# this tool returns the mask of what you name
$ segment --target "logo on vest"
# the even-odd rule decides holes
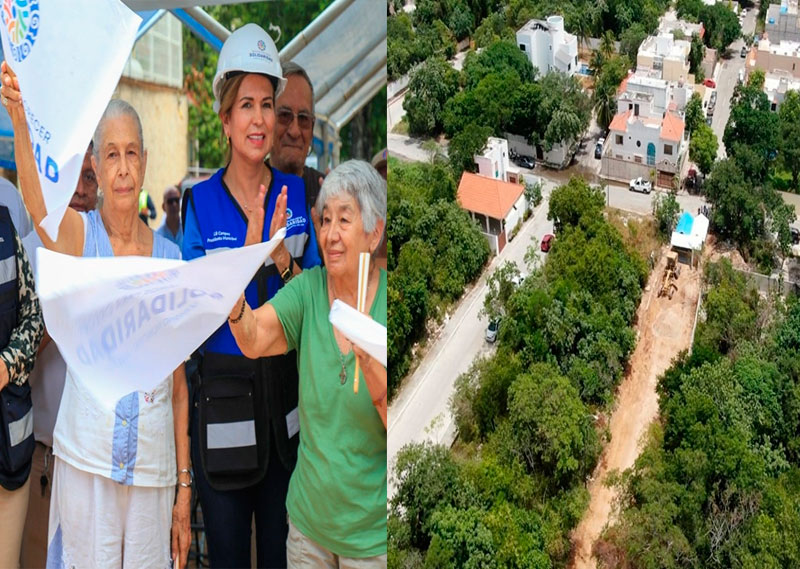
[[[39,0],[3,0],[3,6],[0,15],[3,24],[7,29],[11,46],[12,57],[16,62],[21,62],[29,55],[37,37],[39,25]]]
[[[287,231],[292,228],[299,226],[304,226],[306,223],[306,218],[303,216],[298,217],[294,217],[291,209],[287,207],[286,213],[287,219],[287,225],[286,227]]]

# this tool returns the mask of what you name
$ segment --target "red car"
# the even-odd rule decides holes
[[[703,84],[707,87],[709,87],[713,89],[716,88],[716,84],[714,80],[709,78],[708,78],[704,80]]]
[[[541,252],[548,252],[550,249],[555,236],[552,234],[546,234],[543,238],[541,244]]]

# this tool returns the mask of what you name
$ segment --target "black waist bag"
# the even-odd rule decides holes
[[[230,490],[250,486],[263,476],[264,469],[259,454],[258,442],[262,419],[256,403],[259,399],[259,391],[255,381],[255,362],[239,357],[205,354],[198,377],[196,398],[198,418],[198,439],[203,469],[209,483],[215,490]]]
[[[27,382],[20,386],[10,382],[0,393],[0,453],[0,485],[10,491],[20,488],[26,481],[30,473],[35,444],[33,432],[33,415],[31,393],[29,384]]]

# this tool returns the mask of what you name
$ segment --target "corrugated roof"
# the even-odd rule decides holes
[[[678,142],[682,139],[685,126],[684,121],[674,114],[667,112],[662,122],[660,137],[663,139]]]
[[[524,189],[522,185],[505,182],[471,173],[464,172],[460,181],[457,194],[460,205],[466,210],[483,214],[498,219],[504,219],[522,194]]]
[[[616,114],[613,119],[609,126],[609,131],[617,131],[626,132],[628,120],[633,110],[628,110],[627,112],[621,113]]]

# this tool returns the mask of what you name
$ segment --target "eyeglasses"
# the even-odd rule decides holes
[[[166,199],[166,203],[169,205],[174,205],[179,203],[180,199],[181,198],[175,197],[171,197],[173,198],[168,198]]]
[[[307,112],[300,112],[296,114],[290,109],[286,108],[279,108],[276,113],[278,123],[284,126],[290,126],[296,115],[299,128],[306,130],[311,128],[314,125],[315,117]]]

